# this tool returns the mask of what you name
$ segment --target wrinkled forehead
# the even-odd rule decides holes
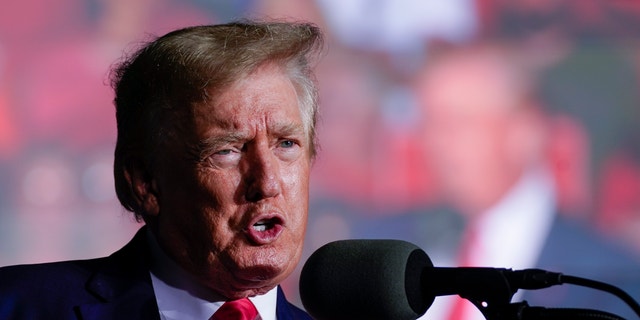
[[[302,127],[303,123],[297,91],[291,80],[285,72],[277,66],[266,65],[222,88],[211,90],[209,101],[195,105],[193,109],[193,117],[197,125],[204,127],[208,125],[221,128],[234,129],[250,126],[256,129],[271,127],[298,126]]]

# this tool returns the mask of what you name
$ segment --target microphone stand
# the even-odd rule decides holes
[[[506,320],[519,319],[522,309],[528,306],[526,302],[513,304],[510,301],[518,288],[512,285],[513,278],[505,276],[512,270],[508,269],[484,268],[430,268],[428,272],[423,272],[421,279],[424,288],[426,288],[425,296],[453,295],[457,294],[473,303],[483,314],[487,320]],[[469,269],[469,273],[464,271]],[[482,273],[482,277],[477,275]]]
[[[542,319],[591,319],[614,320],[625,319],[614,314],[602,311],[587,309],[530,307],[527,302],[511,303],[511,299],[518,289],[541,289],[560,284],[572,284],[591,288],[611,293],[625,302],[640,318],[640,305],[629,295],[621,289],[612,285],[598,281],[551,272],[539,269],[530,269],[515,271],[508,269],[482,268],[431,268],[429,273],[423,273],[421,280],[424,285],[423,288],[437,288],[437,293],[427,290],[427,295],[447,295],[456,294],[468,300],[476,306],[488,320],[519,320]],[[474,270],[471,272],[464,272],[465,269]],[[483,277],[477,276],[480,270]]]
[[[608,312],[590,309],[556,308],[532,307],[524,307],[519,314],[517,314],[515,319],[527,320],[546,319],[565,319],[606,320],[624,320],[624,318]]]
[[[491,320],[562,320],[566,319],[587,320],[626,320],[622,317],[608,312],[590,309],[566,308],[549,308],[529,306],[526,301],[514,303],[510,303],[505,305],[491,305],[481,302],[476,302],[469,300],[482,312],[486,319]]]

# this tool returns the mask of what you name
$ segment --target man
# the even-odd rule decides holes
[[[0,268],[0,319],[241,319],[211,314],[240,304],[252,314],[243,319],[310,319],[306,313],[287,302],[278,284],[292,272],[300,259],[306,226],[310,167],[315,154],[315,127],[317,108],[317,96],[309,61],[316,57],[322,46],[322,36],[317,28],[308,24],[242,22],[211,26],[191,27],[171,32],[149,43],[116,68],[113,76],[118,134],[114,165],[116,193],[123,206],[146,223],[129,244],[108,258]]]
[[[427,156],[441,187],[444,200],[455,207],[467,221],[459,256],[452,264],[458,266],[478,266],[523,269],[536,267],[606,282],[623,287],[638,298],[637,260],[633,260],[619,248],[608,243],[560,212],[552,167],[548,157],[551,141],[563,138],[553,134],[551,115],[547,113],[535,93],[535,83],[529,69],[509,47],[500,45],[480,44],[453,50],[431,57],[426,68],[421,72],[416,84],[417,99],[424,114],[424,129],[422,137],[425,142]],[[607,294],[584,288],[577,288],[567,285],[537,291],[519,292],[514,301],[527,300],[532,306],[593,308],[634,318],[632,311],[619,300]],[[442,319],[485,319],[471,303],[447,304],[447,299],[439,299]],[[427,318],[435,316],[436,308],[427,312]]]

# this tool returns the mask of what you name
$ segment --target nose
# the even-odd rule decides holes
[[[278,160],[269,147],[259,147],[247,154],[247,169],[245,175],[245,182],[247,187],[246,192],[246,200],[253,202],[259,201],[263,199],[274,197],[280,194],[281,190],[281,179]]]

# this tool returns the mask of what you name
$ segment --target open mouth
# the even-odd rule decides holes
[[[257,245],[267,244],[275,241],[283,229],[283,219],[277,216],[270,217],[262,217],[257,220],[246,229],[249,240],[253,243]]]
[[[260,232],[262,232],[273,229],[276,223],[277,222],[272,220],[274,219],[264,219],[266,220],[261,220],[255,223],[252,227],[255,231]]]

